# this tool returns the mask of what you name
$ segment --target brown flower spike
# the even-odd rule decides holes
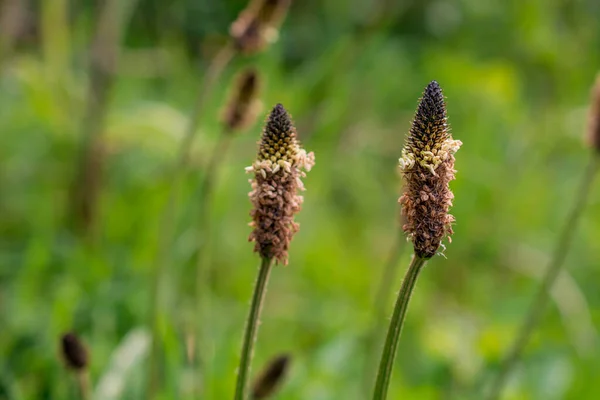
[[[64,360],[68,368],[78,371],[84,370],[87,366],[89,362],[89,358],[87,350],[85,346],[75,333],[65,333],[61,339],[61,352]]]
[[[314,164],[314,154],[306,152],[300,145],[290,116],[281,104],[277,104],[268,116],[259,147],[257,159],[252,166],[245,168],[248,173],[254,172],[255,177],[251,179],[252,189],[249,196],[253,204],[253,208],[250,214],[253,220],[250,224],[254,229],[248,240],[256,242],[254,250],[264,258],[274,258],[279,262],[287,265],[288,250],[291,239],[300,227],[294,220],[294,216],[301,208],[303,197],[297,193],[305,189],[300,178],[305,177],[305,171],[309,171]]]
[[[239,74],[222,117],[223,122],[229,132],[233,132],[245,129],[254,123],[262,106],[258,96],[260,88],[260,77],[257,71],[253,67],[243,71]]]
[[[276,357],[269,362],[257,378],[253,384],[252,391],[252,400],[261,400],[269,398],[277,391],[285,378],[288,370],[291,358],[285,354]]]
[[[248,6],[242,11],[237,19],[232,24],[230,30],[236,49],[246,54],[250,54],[258,52],[264,49],[269,44],[277,40],[278,34],[278,29],[286,15],[292,0],[252,0]]]
[[[595,150],[600,151],[600,74],[598,74],[594,85],[592,89],[591,96],[591,103],[589,113],[589,120],[587,140],[589,145]]]
[[[405,219],[404,230],[413,243],[415,254],[427,260],[435,255],[444,238],[451,235],[454,217],[447,212],[452,204],[453,194],[449,188],[449,182],[455,178],[454,161],[454,154],[463,143],[452,139],[447,122],[446,108],[442,91],[437,81],[432,81],[426,88],[421,99],[399,162],[404,181],[404,193],[399,201],[402,205],[402,213]]]

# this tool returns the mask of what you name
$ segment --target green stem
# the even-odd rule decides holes
[[[172,244],[173,234],[182,176],[187,168],[195,136],[199,126],[204,105],[212,91],[214,85],[235,54],[233,47],[228,44],[217,53],[211,62],[204,77],[183,138],[179,148],[171,182],[168,191],[168,198],[160,225],[160,234],[152,289],[151,308],[152,344],[150,353],[148,385],[146,391],[147,398],[152,399],[156,397],[160,385],[159,366],[159,358],[160,348],[159,339],[161,335],[160,328],[162,281],[166,273],[169,250]]]
[[[78,372],[76,377],[77,381],[78,396],[82,400],[90,400],[90,390],[89,373],[86,369]]]
[[[600,155],[594,152],[585,171],[572,208],[569,213],[549,265],[541,283],[524,319],[517,336],[500,366],[500,370],[492,384],[488,399],[493,400],[499,398],[512,370],[518,361],[542,315],[548,303],[550,290],[558,277],[572,241],[579,220],[586,203],[600,160]]]
[[[272,258],[262,258],[261,264],[255,286],[251,305],[245,329],[242,347],[234,400],[245,400],[247,397],[247,383],[250,370],[251,359],[253,354],[253,349],[258,328],[258,323],[266,291],[266,288],[272,264]]]
[[[398,343],[411,296],[417,280],[420,271],[426,262],[423,258],[414,255],[408,269],[400,289],[391,320],[382,354],[373,396],[373,400],[382,400],[386,399],[389,385],[391,378],[394,361]]]

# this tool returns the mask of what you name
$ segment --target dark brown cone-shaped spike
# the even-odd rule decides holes
[[[292,0],[252,0],[248,6],[242,11],[237,19],[231,26],[230,30],[236,49],[243,53],[250,54],[258,52],[262,50],[271,42],[275,40],[278,34],[278,29],[286,14]]]
[[[228,131],[233,132],[245,129],[254,123],[261,107],[261,103],[258,97],[260,89],[260,77],[257,71],[252,67],[241,72],[236,80],[236,83],[232,92],[226,108],[223,113],[223,121]]]
[[[68,368],[78,371],[86,369],[89,362],[88,350],[75,333],[65,333],[61,339],[61,349],[62,355]]]
[[[261,400],[269,398],[278,390],[285,378],[288,370],[291,359],[290,355],[284,354],[274,358],[268,363],[254,382],[252,388],[252,400]]]
[[[587,135],[587,141],[590,146],[597,151],[600,151],[600,74],[598,74],[594,85],[592,89],[591,96],[591,103],[589,113],[589,119]]]
[[[249,196],[254,206],[250,214],[254,222],[250,224],[254,229],[248,240],[256,242],[254,250],[264,258],[274,258],[279,262],[287,264],[288,251],[290,242],[293,236],[298,230],[299,226],[294,220],[295,214],[300,211],[303,198],[298,192],[304,190],[301,178],[305,176],[304,171],[309,171],[314,164],[314,153],[308,153],[300,147],[291,118],[283,106],[279,104],[274,107],[269,116],[260,141],[257,158],[253,165],[245,170],[254,173],[254,179],[251,179],[252,189]]]
[[[452,203],[453,195],[449,188],[449,182],[455,178],[454,155],[462,143],[452,139],[447,123],[446,107],[442,90],[436,81],[432,81],[426,88],[421,99],[400,160],[400,167],[405,182],[404,193],[399,201],[402,205],[402,213],[405,219],[403,228],[413,243],[415,254],[427,260],[436,254],[444,237],[451,235],[454,218],[448,212]]]

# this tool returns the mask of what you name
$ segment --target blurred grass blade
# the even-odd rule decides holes
[[[129,332],[123,339],[121,343],[113,352],[110,359],[109,365],[97,384],[94,394],[93,399],[98,400],[114,400],[122,398],[128,380],[135,368],[139,367],[143,358],[147,354],[150,343],[150,334],[144,329],[138,328]]]

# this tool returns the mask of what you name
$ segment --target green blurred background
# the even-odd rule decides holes
[[[189,399],[199,385],[205,399],[232,398],[242,332],[258,262],[248,241],[249,186],[244,168],[253,162],[261,121],[236,138],[221,163],[211,213],[210,272],[201,317],[186,301],[200,226],[185,216],[194,211],[194,188],[221,131],[220,113],[234,74],[246,66],[257,66],[264,79],[263,114],[280,101],[293,115],[305,149],[315,152],[317,164],[305,180],[305,204],[297,219],[302,227],[292,242],[289,266],[274,268],[253,363],[255,372],[274,355],[285,351],[293,355],[292,369],[277,399],[366,399],[375,369],[364,367],[373,352],[364,339],[382,316],[389,316],[410,253],[406,250],[397,268],[385,310],[374,309],[373,299],[384,265],[399,238],[397,161],[419,96],[428,82],[435,78],[444,90],[454,137],[464,142],[456,160],[455,234],[443,257],[435,257],[423,271],[413,298],[400,344],[389,399],[481,398],[473,388],[493,375],[521,320],[548,261],[589,154],[582,141],[590,88],[600,65],[600,3],[595,0],[424,0],[295,0],[275,44],[257,56],[236,57],[223,74],[203,112],[177,212],[176,232],[160,301],[162,399]],[[58,339],[64,331],[76,330],[92,350],[91,380],[109,392],[122,383],[120,399],[142,398],[146,382],[152,289],[161,225],[177,150],[210,58],[227,39],[229,25],[246,5],[246,0],[139,0],[124,33],[120,62],[102,135],[106,149],[96,236],[92,243],[65,225],[71,181],[75,172],[88,86],[88,54],[100,6],[88,0],[1,0],[0,5],[1,62],[0,69],[0,399],[63,399],[72,397],[72,383],[58,356]],[[600,323],[600,189],[593,190],[567,260],[567,272],[553,291],[553,301],[504,394],[506,399],[591,399],[600,397],[598,330]],[[196,369],[186,364],[186,331],[200,320],[204,366]]]

